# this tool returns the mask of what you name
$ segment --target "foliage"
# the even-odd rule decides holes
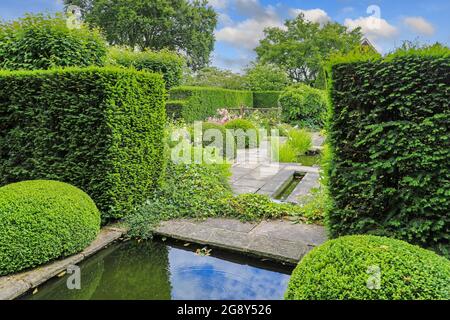
[[[295,123],[314,128],[321,127],[325,124],[328,108],[328,100],[325,91],[313,88],[306,85],[299,84],[288,88],[280,95],[279,102],[282,108],[282,113],[285,120],[290,123]]]
[[[227,135],[225,126],[216,123],[208,122],[202,122],[202,131],[198,133],[195,132],[195,126],[189,127],[189,132],[192,143],[196,143],[198,139],[200,145],[204,148],[210,147],[211,148],[216,148],[218,151],[218,155],[222,158],[234,159],[236,156],[236,147],[234,138],[231,135]]]
[[[192,69],[197,70],[209,64],[210,55],[214,48],[214,32],[217,22],[217,15],[213,9],[206,1],[170,0],[143,0],[139,1],[119,0],[112,1],[108,0],[64,0],[66,5],[70,4],[79,6],[85,14],[84,19],[89,23],[99,27],[105,32],[107,40],[113,45],[124,45],[133,48],[157,50],[166,49],[178,52],[185,52],[188,64]]]
[[[11,184],[0,188],[0,275],[12,273],[28,268],[34,267],[60,257],[71,255],[82,250],[95,239],[100,227],[100,214],[96,206],[89,196],[79,189],[64,183],[52,181],[35,180]]]
[[[446,300],[450,299],[450,261],[430,251],[409,244],[403,241],[382,237],[358,235],[360,236],[348,236],[329,241],[313,250],[304,257],[293,273],[285,297],[289,300],[429,300],[439,299]]]
[[[257,110],[250,110],[248,113],[244,114],[244,118],[252,122],[256,128],[261,128],[267,130],[267,133],[270,137],[271,133],[271,130],[277,130],[281,122],[280,115],[280,111],[269,111],[271,112],[264,111],[264,112]]]
[[[244,82],[245,80],[244,88],[251,91],[280,91],[284,89],[290,82],[288,77],[285,71],[278,67],[274,65],[266,64],[253,64],[245,70]]]
[[[282,92],[280,91],[260,91],[258,92],[253,92],[254,108],[277,108],[278,106],[278,101],[280,96]]]
[[[250,121],[245,119],[235,119],[230,121],[225,124],[225,128],[231,132],[235,138],[236,144],[238,149],[249,148],[254,148],[258,147],[260,142],[259,131],[257,127]]]
[[[312,146],[312,139],[311,134],[307,131],[303,129],[296,129],[292,128],[287,130],[287,142],[280,146],[278,141],[272,141],[272,148],[278,148],[278,161],[283,163],[284,162],[291,163],[299,161],[298,157],[305,154]],[[277,155],[276,150],[272,152],[273,155]]]
[[[251,92],[245,91],[230,90],[219,88],[181,86],[181,87],[172,88],[170,91],[170,99],[171,112],[179,116],[187,122],[201,121],[215,115],[219,109],[228,108],[238,108],[242,106],[253,106],[253,96]],[[180,104],[175,105],[172,101],[178,101],[184,101],[182,105]]]
[[[131,215],[126,218],[126,222],[130,227],[129,236],[133,237],[146,239],[151,237],[154,229],[160,221],[186,217],[195,218],[203,218],[216,216],[220,214],[224,211],[223,200],[231,196],[231,191],[227,181],[229,174],[229,165],[183,164],[176,164],[169,161],[165,174],[165,179],[161,188],[150,194],[148,202]]]
[[[65,18],[62,15],[52,16],[40,14],[34,15],[29,14],[22,18],[12,22],[0,22],[0,69],[16,70],[23,69],[29,70],[38,69],[48,69],[59,66],[62,67],[74,66],[83,67],[93,65],[103,66],[107,51],[106,43],[99,31],[90,29],[83,25],[78,29],[71,29],[67,27]]]
[[[208,122],[210,122],[218,124],[223,125],[232,120],[240,118],[240,116],[233,114],[227,109],[220,109],[218,110],[217,111],[217,116],[208,118]]]
[[[164,101],[165,97],[164,81],[160,75],[124,69],[90,67],[85,69],[69,68],[60,70],[0,72],[0,185],[24,180],[43,179],[59,180],[76,185],[88,193],[95,201],[102,213],[103,219],[122,217],[146,199],[148,192],[157,186],[164,164],[163,149],[163,139],[165,119]]]
[[[146,50],[139,52],[134,52],[126,49],[116,48],[111,48],[109,54],[110,59],[115,64],[126,67],[133,67],[138,70],[143,70],[162,74],[166,84],[166,88],[169,89],[172,87],[180,85],[181,83],[185,61],[179,54],[166,50],[162,50],[158,52]]]
[[[218,68],[214,67],[206,67],[201,69],[194,74],[190,74],[186,77],[184,85],[190,86],[211,87],[215,87],[234,90],[242,90],[245,88],[244,84],[244,80],[242,76],[238,74],[232,72],[228,70],[222,70]]]
[[[448,106],[450,81],[449,74],[450,50],[439,49],[414,50],[408,54],[402,53],[387,60],[340,62],[332,67],[332,90],[331,95],[333,106],[329,136],[333,157],[329,171],[330,189],[333,205],[328,214],[329,230],[334,237],[342,235],[368,233],[393,237],[436,250],[445,255],[449,254],[449,241],[450,209],[449,184],[450,174],[448,164],[450,153],[448,134],[448,125],[450,117]]]
[[[347,28],[337,23],[328,23],[322,26],[318,23],[308,22],[301,13],[296,19],[286,21],[284,29],[276,27],[268,28],[264,31],[265,35],[264,39],[260,41],[260,45],[255,49],[259,60],[263,63],[270,63],[278,66],[287,72],[291,80],[312,85],[323,70],[323,67],[330,56],[335,53],[346,53],[359,45],[362,39],[362,35],[359,28],[349,32]]]

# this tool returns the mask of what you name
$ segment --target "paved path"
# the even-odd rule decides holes
[[[298,263],[305,254],[316,246],[326,241],[326,235],[325,230],[322,226],[301,224],[293,224],[292,222],[283,220],[269,221],[265,221],[258,223],[245,223],[234,219],[214,218],[210,218],[205,221],[185,220],[187,219],[166,221],[155,232],[160,235],[188,242],[197,243],[240,252],[256,256],[294,264]]]
[[[310,194],[311,189],[319,187],[319,168],[302,166],[295,163],[276,163],[271,161],[268,153],[269,147],[268,141],[262,141],[260,148],[256,149],[242,150],[238,150],[237,158],[231,169],[232,173],[231,186],[235,194],[252,193],[267,195],[272,196],[283,187],[284,184],[297,172],[305,173],[305,176],[287,200],[288,202],[297,203],[300,196]]]

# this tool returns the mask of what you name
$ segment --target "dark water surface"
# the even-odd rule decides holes
[[[203,256],[196,254],[195,250],[202,247],[189,246],[184,248],[183,243],[173,242],[148,241],[139,243],[135,241],[130,241],[115,244],[103,250],[80,264],[81,270],[81,290],[69,290],[66,283],[69,275],[54,279],[41,286],[37,293],[26,295],[21,299],[34,300],[67,300],[80,299],[87,300],[110,299],[146,299],[150,300],[159,299],[196,299],[200,300],[213,299],[233,300],[238,299],[246,300],[259,299],[282,299],[288,283],[291,268],[280,265],[222,251],[212,250],[210,256]]]

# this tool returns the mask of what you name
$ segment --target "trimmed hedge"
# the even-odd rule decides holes
[[[110,51],[109,56],[113,63],[126,67],[133,67],[138,70],[143,70],[162,74],[165,81],[167,89],[181,84],[183,73],[183,68],[186,62],[183,57],[174,52],[168,50],[154,51],[133,52],[125,49],[112,48]]]
[[[450,172],[448,160],[450,156],[449,126],[450,120],[450,48],[435,54],[417,52],[390,57],[386,60],[339,62],[332,67],[332,90],[331,95],[333,106],[329,137],[334,155],[330,170],[330,193],[334,204],[328,214],[328,224],[332,236],[366,233],[395,237],[449,255],[450,223]]]
[[[86,67],[92,65],[102,66],[105,62],[107,51],[106,42],[98,30],[94,29],[90,29],[82,25],[80,28],[68,29],[65,17],[59,16],[53,17],[46,15],[39,14],[35,15],[28,15],[16,21],[10,22],[0,22],[0,69],[19,70],[48,69],[59,66],[64,67]]]
[[[278,106],[278,101],[282,91],[262,91],[258,92],[253,92],[253,102],[254,100],[253,107],[256,108],[277,108]]]
[[[303,125],[311,127],[323,127],[326,121],[328,106],[327,96],[325,91],[313,88],[307,85],[303,84],[287,88],[280,96],[279,103],[282,108],[282,115],[285,120],[290,123]]]
[[[399,240],[382,237],[361,236],[348,236],[329,241],[314,249],[303,258],[292,274],[285,298],[289,300],[424,300],[450,299],[450,261],[432,252]]]
[[[28,268],[34,267],[60,257],[64,257],[81,251],[95,239],[100,227],[100,213],[95,204],[87,194],[75,187],[61,182],[37,180],[10,184],[0,188],[0,275],[12,273]]]
[[[165,94],[164,81],[160,75],[124,69],[91,67],[84,69],[69,68],[64,70],[0,72],[0,185],[24,180],[45,179],[64,181],[80,187],[92,197],[101,211],[103,219],[123,217],[136,206],[144,202],[149,192],[158,185],[164,167],[163,146],[165,119]]]
[[[252,92],[248,91],[229,90],[220,88],[182,86],[170,89],[170,111],[173,114],[177,114],[187,122],[201,121],[216,115],[218,109],[225,108],[238,108],[242,106],[253,107],[253,96]],[[180,101],[184,101],[183,105],[178,102],[174,105],[173,101]]]

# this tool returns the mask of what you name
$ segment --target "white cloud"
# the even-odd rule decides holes
[[[300,9],[291,9],[289,12],[291,16],[296,17],[300,14],[303,14],[306,20],[312,22],[316,23],[320,23],[322,25],[327,23],[331,21],[331,19],[325,11],[317,8],[317,9],[306,10]]]
[[[233,24],[233,21],[230,16],[224,13],[219,13],[218,16],[218,21],[220,25],[228,26]]]
[[[355,19],[345,19],[344,24],[346,26],[351,30],[361,27],[363,34],[370,39],[368,40],[374,41],[378,39],[387,38],[391,38],[395,37],[398,33],[397,28],[388,23],[385,19],[374,17],[376,16],[370,16],[368,17],[362,17]]]
[[[237,48],[243,48],[251,50],[258,46],[259,42],[264,36],[264,29],[268,27],[281,27],[282,25],[281,20],[274,18],[265,19],[261,20],[253,19],[248,19],[238,23],[232,26],[228,26],[216,31],[216,39],[227,43]]]
[[[403,19],[403,23],[413,31],[423,35],[431,36],[435,33],[435,29],[432,24],[428,22],[428,21],[421,17],[407,17]]]
[[[283,22],[277,13],[273,6],[264,7],[256,0],[236,0],[236,5],[239,9],[239,12],[245,13],[250,18],[239,22],[231,23],[230,20],[228,25],[216,31],[215,35],[217,40],[227,43],[232,46],[239,49],[253,50],[254,48],[258,46],[259,42],[264,36],[264,29],[268,27],[283,27]]]
[[[208,3],[214,8],[220,10],[220,9],[224,9],[228,6],[229,2],[229,0],[208,0]]]

